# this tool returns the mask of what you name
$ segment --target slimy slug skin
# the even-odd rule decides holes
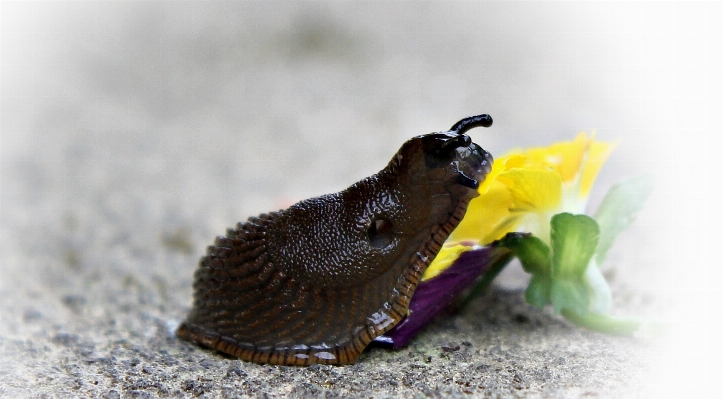
[[[202,259],[194,277],[194,299],[192,311],[176,333],[179,337],[248,361],[279,365],[353,364],[369,343],[401,321],[407,313],[410,300],[426,268],[464,215],[469,201],[478,195],[477,188],[491,168],[493,158],[464,133],[471,128],[491,125],[492,119],[486,114],[462,119],[448,131],[416,136],[405,143],[384,169],[340,192],[301,201],[287,209],[250,218],[216,239]]]

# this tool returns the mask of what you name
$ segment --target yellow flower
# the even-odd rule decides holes
[[[549,244],[550,236],[550,220],[553,215],[563,212],[583,213],[590,191],[600,169],[612,150],[612,144],[594,140],[594,135],[589,136],[582,131],[574,140],[531,149],[514,151],[495,160],[491,171],[479,188],[480,196],[470,202],[465,217],[451,235],[447,244],[425,272],[423,279],[431,278],[453,263],[461,253],[470,248],[469,245],[455,245],[462,240],[473,241],[479,245],[486,245],[513,231],[530,232]]]
[[[523,226],[525,232],[531,232],[544,240],[549,239],[549,224],[551,216],[560,212],[583,213],[586,202],[593,183],[600,169],[613,148],[612,144],[596,141],[583,131],[572,141],[556,143],[548,147],[532,148],[525,151],[515,151],[495,161],[491,172],[480,187],[480,196],[471,201],[464,219],[450,237],[450,241],[473,240],[484,246]]]

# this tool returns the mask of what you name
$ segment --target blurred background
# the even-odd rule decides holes
[[[674,374],[692,372],[704,390],[716,384],[712,369],[719,359],[721,258],[718,254],[721,156],[716,149],[720,140],[723,81],[721,77],[723,9],[721,3],[518,2],[61,2],[2,2],[0,218],[2,241],[0,333],[9,338],[40,334],[41,326],[32,326],[33,308],[62,326],[78,289],[100,298],[93,314],[102,318],[105,302],[135,304],[127,276],[166,292],[165,310],[180,319],[190,304],[190,281],[196,259],[214,236],[249,216],[281,208],[301,199],[336,191],[383,168],[402,143],[411,136],[446,129],[464,116],[487,112],[495,118],[493,127],[471,131],[473,140],[499,156],[510,149],[572,139],[579,131],[596,132],[598,139],[619,143],[602,172],[589,204],[593,210],[611,184],[642,172],[657,175],[657,192],[611,258],[616,264],[613,285],[663,298],[656,317],[679,322],[671,344],[661,351],[658,374],[668,389]],[[47,300],[56,297],[67,307]]]

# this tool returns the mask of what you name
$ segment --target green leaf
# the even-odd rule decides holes
[[[549,275],[551,271],[550,249],[542,240],[530,234],[522,233],[508,233],[504,238],[498,241],[498,245],[506,247],[511,250],[520,261],[525,271],[534,275],[539,274]]]
[[[541,309],[551,301],[550,294],[552,281],[549,275],[545,275],[533,274],[529,284],[525,292],[525,296],[528,303]]]
[[[541,308],[550,302],[551,278],[551,268],[550,249],[542,240],[528,233],[508,233],[505,237],[498,241],[494,245],[503,246],[511,250],[512,252],[520,261],[524,270],[532,275],[531,279],[525,294],[528,303]]]
[[[603,263],[608,251],[612,246],[617,236],[631,225],[649,197],[652,193],[654,186],[654,179],[650,176],[636,176],[617,184],[610,189],[604,198],[594,217],[600,227],[600,242],[597,249],[596,258],[599,265]]]
[[[590,296],[587,288],[582,279],[557,279],[553,278],[551,286],[550,298],[556,313],[560,313],[564,309],[568,309],[580,314],[586,314],[589,308]]]
[[[569,213],[561,213],[552,217],[551,221],[552,263],[552,272],[553,280],[568,278],[582,277],[597,247],[600,233],[598,225],[595,220],[586,215],[573,215]]]

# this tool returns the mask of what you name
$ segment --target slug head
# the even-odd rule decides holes
[[[491,126],[492,120],[489,115],[483,114],[462,119],[454,125],[450,131],[432,133],[415,137],[403,145],[395,159],[399,164],[397,169],[407,169],[407,179],[413,181],[421,178],[432,184],[443,183],[449,193],[457,199],[470,199],[479,195],[476,191],[480,184],[491,169],[493,159],[491,155],[475,143],[471,139],[465,132],[475,127],[482,126],[486,127]]]

